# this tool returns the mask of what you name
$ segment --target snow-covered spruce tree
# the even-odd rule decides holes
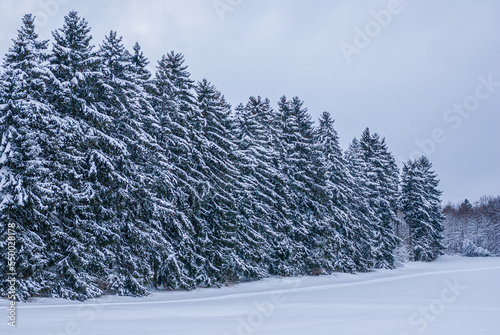
[[[437,179],[437,174],[432,169],[432,164],[427,157],[423,156],[417,160],[417,162],[423,171],[425,182],[425,187],[427,195],[427,199],[430,209],[429,215],[433,233],[433,239],[432,248],[435,258],[443,254],[444,247],[442,243],[442,238],[444,215],[442,214],[441,203],[441,198],[442,191],[438,190],[439,183],[439,179]]]
[[[276,123],[276,116],[270,105],[270,100],[259,97],[250,97],[246,105],[237,105],[234,121],[235,140],[238,147],[236,153],[236,163],[240,173],[240,182],[243,188],[237,199],[240,217],[247,221],[249,227],[256,236],[256,243],[260,245],[255,259],[259,259],[263,269],[274,275],[290,275],[298,271],[289,261],[294,250],[289,235],[291,227],[290,216],[287,206],[285,188],[286,177],[281,173],[280,164],[281,158],[277,143],[279,130],[275,127]]]
[[[66,228],[62,235],[67,242],[56,242],[64,262],[58,262],[55,270],[62,279],[61,288],[56,290],[58,295],[65,296],[64,290],[75,291],[67,294],[77,294],[71,298],[86,298],[106,291],[122,294],[145,294],[143,285],[151,282],[152,270],[148,265],[149,257],[158,259],[163,250],[160,246],[168,247],[159,233],[159,229],[150,223],[151,200],[145,192],[143,168],[148,160],[150,136],[141,129],[143,116],[152,110],[143,96],[141,87],[137,82],[130,54],[125,50],[114,32],[107,37],[98,53],[92,52],[90,29],[86,21],[71,11],[65,18],[64,27],[53,33],[55,40],[51,60],[53,70],[61,84],[61,89],[52,93],[54,104],[70,125],[59,139],[61,146],[57,159],[57,180],[64,190],[61,194],[58,210]],[[94,289],[83,291],[80,287],[86,286]]]
[[[426,202],[425,183],[423,174],[415,161],[409,161],[403,165],[402,176],[402,185],[401,204],[405,220],[409,226],[410,230],[410,246],[413,260],[432,260],[431,243],[432,228],[429,222],[430,220],[428,212],[429,210]]]
[[[115,32],[111,31],[102,44],[98,54],[101,60],[102,84],[105,90],[99,100],[97,107],[100,113],[107,116],[111,121],[98,130],[112,139],[111,145],[101,145],[100,150],[106,156],[107,164],[95,163],[95,179],[101,187],[98,191],[100,205],[107,208],[115,215],[103,219],[118,232],[121,241],[113,245],[114,260],[113,285],[110,289],[121,294],[145,294],[144,285],[154,283],[159,264],[171,254],[171,244],[164,236],[161,222],[164,215],[172,215],[173,210],[169,204],[158,205],[156,196],[150,185],[157,182],[158,171],[156,167],[159,151],[158,144],[152,134],[147,132],[151,123],[159,124],[154,119],[154,111],[149,102],[149,98],[142,85],[145,74],[134,61]]]
[[[263,277],[267,272],[261,270],[262,252],[264,251],[262,237],[251,224],[248,219],[239,213],[237,199],[244,190],[244,185],[239,182],[239,173],[236,163],[236,146],[232,131],[230,106],[219,91],[211,84],[205,79],[196,86],[198,109],[193,118],[194,127],[199,137],[193,138],[193,142],[201,153],[203,162],[197,166],[206,178],[206,187],[200,195],[202,201],[200,215],[207,230],[206,235],[201,238],[211,240],[205,251],[211,264],[217,268],[217,272],[212,273],[218,282],[248,280]]]
[[[100,146],[106,135],[96,130],[110,120],[97,109],[98,99],[103,91],[100,85],[103,75],[100,71],[100,62],[91,44],[90,29],[86,20],[80,17],[74,10],[64,17],[64,26],[53,32],[54,41],[50,58],[50,66],[59,83],[59,87],[51,93],[50,98],[55,110],[66,122],[59,135],[54,141],[58,143],[59,150],[55,156],[56,168],[55,178],[62,191],[58,195],[57,211],[61,222],[60,238],[50,244],[57,252],[57,257],[53,258],[54,266],[52,270],[58,277],[51,295],[75,299],[83,299],[100,295],[108,288],[108,271],[113,256],[108,246],[118,239],[118,234],[100,221],[100,216],[108,210],[100,205],[98,193],[99,186],[93,178],[96,166],[91,156],[106,157],[94,149]]]
[[[361,153],[361,157],[366,164],[367,169],[366,171],[369,205],[374,211],[379,220],[372,228],[372,238],[373,266],[377,268],[394,268],[394,250],[398,243],[398,239],[395,233],[395,229],[398,224],[398,219],[396,215],[399,197],[398,190],[399,172],[394,158],[388,150],[384,139],[377,134],[371,135],[367,127],[361,137],[359,142]]]
[[[279,170],[283,177],[284,181],[284,197],[286,200],[288,211],[288,220],[285,233],[290,241],[290,254],[288,262],[293,269],[295,273],[303,273],[306,269],[306,260],[312,253],[311,247],[312,243],[310,234],[314,223],[307,217],[310,213],[306,210],[305,205],[311,195],[308,192],[304,179],[311,176],[300,176],[304,173],[303,168],[305,163],[310,164],[312,144],[309,138],[303,139],[295,109],[291,102],[287,100],[283,95],[278,102],[278,115],[280,128],[279,139],[279,143],[275,147],[280,154],[280,163]],[[306,152],[300,152],[301,149]]]
[[[356,265],[356,270],[361,271],[366,271],[373,266],[374,260],[374,254],[373,247],[375,243],[373,240],[373,232],[380,223],[380,218],[375,214],[375,209],[371,207],[369,197],[371,192],[369,188],[368,171],[368,165],[363,158],[359,140],[355,138],[350,144],[348,149],[345,154],[347,166],[352,179],[351,189],[353,193],[353,201],[350,206],[351,209],[354,213],[355,224],[354,225],[352,238],[354,255],[353,259]]]
[[[331,208],[331,197],[328,193],[327,182],[321,160],[321,154],[315,145],[314,131],[310,117],[301,100],[296,97],[289,101],[283,96],[279,102],[279,114],[282,121],[281,144],[283,150],[282,167],[281,171],[286,178],[287,192],[286,198],[291,216],[291,228],[289,235],[294,244],[291,262],[303,273],[328,273],[334,269],[333,253],[325,253],[326,246],[336,233],[332,229],[331,216],[329,212]]]
[[[23,25],[5,57],[3,65],[4,71],[1,76],[2,95],[0,97],[0,209],[2,260],[3,269],[7,269],[6,265],[7,239],[7,226],[15,231],[17,255],[15,272],[17,272],[17,298],[24,300],[31,296],[46,294],[50,292],[50,282],[55,279],[47,270],[54,255],[46,244],[57,234],[58,221],[54,212],[57,201],[57,186],[53,181],[54,168],[51,158],[58,149],[53,141],[58,135],[58,124],[64,122],[54,114],[53,109],[47,99],[47,91],[55,85],[53,76],[47,66],[45,50],[49,41],[40,41],[35,31],[33,15],[28,14],[23,17]],[[6,295],[6,273],[11,271],[2,271],[1,277],[0,295]]]
[[[471,236],[472,238],[476,217],[474,207],[467,198],[460,205],[457,212],[459,219],[457,223],[457,227],[459,233],[455,241],[457,245],[457,248],[460,254],[464,254],[465,251],[464,248],[468,242],[470,244]]]
[[[328,212],[324,219],[326,223],[325,228],[326,232],[322,232],[323,245],[321,249],[324,253],[321,257],[326,260],[331,259],[332,263],[330,267],[336,271],[343,271],[352,272],[356,270],[359,256],[358,235],[359,226],[353,206],[355,202],[355,196],[353,192],[353,186],[354,182],[350,173],[339,143],[338,135],[333,126],[334,121],[328,112],[323,112],[319,120],[319,126],[316,131],[315,138],[316,149],[319,153],[319,158],[322,176],[326,181],[329,200]]]
[[[144,155],[138,155],[145,157],[139,163],[141,173],[140,182],[143,194],[143,204],[143,209],[150,225],[161,231],[166,242],[161,246],[150,249],[148,254],[150,267],[153,272],[152,285],[158,288],[158,279],[160,275],[160,268],[167,259],[175,259],[176,251],[172,248],[180,236],[187,236],[183,231],[183,221],[185,217],[179,213],[169,200],[168,195],[174,190],[172,168],[168,158],[169,150],[163,144],[161,140],[164,129],[160,123],[160,114],[151,106],[156,96],[155,82],[151,78],[151,74],[146,67],[150,62],[144,55],[139,44],[135,43],[126,75],[134,84],[134,89],[138,94],[134,94],[135,104],[139,107],[140,117],[139,126],[144,133],[146,141],[141,140],[145,145]],[[180,269],[182,265],[175,268]]]
[[[441,239],[442,223],[443,217],[440,212],[439,201],[440,191],[437,190],[438,181],[435,176],[434,172],[430,171],[431,166],[427,158],[423,157],[415,161],[409,161],[404,164],[402,175],[402,186],[401,203],[404,217],[410,228],[410,246],[412,253],[413,260],[418,261],[431,261],[437,258],[441,253],[442,248]]]
[[[159,270],[158,285],[170,289],[188,289],[200,286],[208,286],[213,284],[214,272],[218,271],[217,267],[211,264],[204,250],[204,245],[196,245],[205,236],[204,243],[209,243],[207,228],[200,215],[202,201],[200,195],[207,185],[206,177],[200,172],[199,165],[204,163],[199,147],[192,141],[203,138],[201,132],[195,129],[192,119],[198,111],[194,88],[194,83],[184,63],[184,56],[172,52],[166,55],[158,62],[156,74],[154,80],[153,106],[160,121],[160,127],[157,136],[160,145],[166,149],[166,157],[170,166],[172,176],[168,186],[162,189],[162,198],[173,204],[175,211],[175,217],[167,224],[166,229],[174,239],[174,252],[164,261]]]

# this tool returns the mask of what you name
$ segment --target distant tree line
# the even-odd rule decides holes
[[[331,115],[324,111],[315,127],[300,98],[280,98],[275,109],[266,98],[254,97],[233,109],[214,85],[206,80],[193,82],[181,55],[170,51],[157,64],[154,76],[146,69],[149,62],[137,43],[130,52],[113,30],[98,47],[92,46],[89,24],[74,11],[65,16],[63,27],[53,32],[52,47],[36,35],[33,15],[24,15],[22,27],[4,59],[0,80],[0,242],[2,257],[0,264],[0,295],[6,295],[7,252],[8,226],[15,226],[17,251],[15,260],[18,299],[24,300],[32,296],[44,296],[85,299],[105,294],[144,295],[149,288],[182,289],[223,285],[228,282],[253,280],[273,275],[285,276],[367,271],[373,268],[393,268],[402,249],[413,260],[432,261],[442,253],[441,234],[443,228],[437,177],[426,157],[406,163],[401,174],[383,138],[367,129],[343,152]]]
[[[493,197],[483,197],[472,205],[467,199],[458,205],[449,204],[444,207],[443,212],[446,217],[444,223],[443,242],[446,248],[446,253],[459,254],[466,256],[500,256],[500,196]]]

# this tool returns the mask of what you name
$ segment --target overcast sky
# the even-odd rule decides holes
[[[0,53],[4,55],[21,23],[22,14],[29,13],[37,14],[38,31],[42,38],[51,38],[51,31],[62,26],[64,16],[71,10],[76,10],[89,21],[96,46],[112,30],[116,30],[129,48],[138,40],[151,62],[151,71],[162,54],[172,50],[183,53],[194,80],[206,78],[215,84],[234,106],[247,100],[251,94],[270,98],[274,105],[281,95],[301,97],[315,120],[325,109],[332,113],[344,148],[367,127],[385,137],[400,166],[409,158],[425,153],[430,158],[441,181],[444,201],[478,200],[481,195],[500,195],[500,0],[442,0],[436,1],[414,0],[313,1],[283,0],[84,0],[0,0]]]

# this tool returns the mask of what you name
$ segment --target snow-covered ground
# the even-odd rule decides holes
[[[411,263],[402,268],[355,275],[343,274],[329,276],[288,278],[274,278],[217,289],[202,289],[191,292],[157,292],[145,298],[120,297],[110,296],[82,303],[57,299],[40,299],[31,303],[18,305],[16,329],[8,327],[5,316],[0,326],[0,334],[53,335],[103,335],[206,334],[232,335],[237,334],[316,334],[364,334],[375,335],[442,334],[465,335],[500,334],[500,258],[465,258],[453,256],[444,256],[434,263]],[[7,300],[1,300],[0,305],[6,316]]]

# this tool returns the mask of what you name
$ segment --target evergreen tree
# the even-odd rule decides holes
[[[166,149],[166,157],[171,168],[171,177],[166,186],[162,188],[161,198],[171,203],[175,209],[175,219],[170,219],[166,230],[173,237],[174,251],[161,266],[158,277],[158,284],[168,288],[176,289],[181,288],[193,288],[197,286],[207,286],[212,284],[212,279],[207,271],[210,266],[204,254],[196,251],[195,244],[196,236],[203,236],[207,229],[199,215],[201,203],[199,192],[203,189],[205,183],[204,176],[197,170],[197,165],[203,161],[202,156],[197,147],[192,143],[194,137],[200,135],[192,127],[194,126],[190,121],[197,111],[193,80],[191,79],[182,55],[172,52],[162,57],[158,64],[154,84],[154,91],[152,103],[159,120],[160,127],[157,133],[157,138],[161,146]]]
[[[201,135],[193,141],[202,155],[203,162],[200,166],[200,170],[206,178],[206,188],[201,195],[202,201],[200,215],[207,229],[207,235],[211,242],[204,251],[210,260],[210,264],[216,266],[216,272],[212,274],[219,282],[254,279],[262,276],[260,261],[263,256],[259,248],[262,244],[261,237],[249,223],[247,219],[239,215],[236,199],[242,191],[242,186],[239,182],[239,172],[237,167],[234,153],[236,146],[231,128],[230,107],[221,94],[206,79],[196,85],[198,112],[193,119],[196,129]]]
[[[47,41],[40,41],[34,27],[34,16],[28,14],[23,17],[23,25],[7,54],[3,66],[5,70],[2,76],[3,93],[1,97],[0,126],[0,199],[0,220],[2,224],[2,243],[7,240],[6,236],[8,223],[16,225],[18,255],[17,259],[18,297],[23,300],[33,295],[38,295],[48,291],[55,278],[47,271],[56,258],[50,244],[59,234],[57,215],[55,209],[59,200],[56,195],[60,192],[59,185],[53,182],[56,169],[53,159],[58,150],[58,143],[53,140],[59,136],[60,125],[66,122],[56,115],[47,97],[48,93],[56,84],[53,75],[47,66],[46,57]]]
[[[441,198],[442,191],[438,190],[439,181],[436,174],[432,169],[432,165],[428,158],[423,156],[417,160],[420,168],[423,172],[425,180],[425,187],[427,195],[427,200],[430,210],[429,208],[430,223],[432,227],[433,236],[432,237],[432,248],[435,258],[443,254],[442,250],[444,249],[442,242],[443,236],[442,238],[444,216],[441,211]]]
[[[148,252],[150,267],[153,272],[152,285],[157,288],[160,274],[159,270],[163,263],[175,255],[174,245],[179,236],[186,235],[179,231],[183,226],[183,217],[169,200],[168,196],[174,188],[172,172],[173,168],[169,161],[169,149],[163,145],[161,140],[163,130],[160,123],[161,116],[152,106],[154,99],[155,89],[154,80],[151,80],[151,74],[146,67],[150,61],[144,56],[139,43],[134,44],[133,53],[130,57],[130,63],[127,67],[127,76],[135,92],[133,97],[139,121],[138,125],[143,132],[141,136],[144,150],[137,157],[143,157],[140,162],[142,193],[141,198],[148,201],[142,201],[144,213],[151,225],[155,226],[163,234],[165,241],[162,248],[153,248]]]
[[[290,263],[290,259],[293,247],[288,234],[291,226],[284,187],[285,181],[279,167],[280,155],[276,145],[278,131],[275,127],[275,116],[268,99],[263,99],[259,97],[250,97],[246,105],[241,104],[237,107],[234,121],[235,141],[238,147],[236,154],[237,166],[240,172],[240,182],[243,188],[237,199],[240,217],[247,221],[249,227],[256,236],[256,241],[261,245],[261,251],[256,255],[265,270],[272,274],[279,275],[290,275],[297,271]],[[258,242],[263,239],[265,243]]]
[[[359,226],[353,206],[355,202],[355,196],[353,192],[354,182],[348,168],[347,163],[340,147],[338,135],[333,126],[334,121],[328,112],[324,112],[319,119],[319,126],[316,132],[316,147],[320,154],[321,173],[326,182],[329,200],[328,212],[324,219],[328,221],[325,226],[327,231],[320,233],[324,241],[321,249],[324,253],[321,257],[325,259],[333,258],[332,264],[328,266],[336,271],[345,271],[352,272],[356,270],[360,262],[359,247],[357,244],[360,239],[357,235],[359,230]]]
[[[111,146],[100,145],[101,151],[106,157],[108,164],[97,166],[96,178],[101,206],[107,207],[109,213],[114,213],[112,218],[101,218],[117,231],[121,242],[114,246],[116,273],[113,289],[120,293],[129,291],[133,294],[141,294],[145,292],[143,285],[153,282],[158,265],[168,257],[171,246],[162,233],[161,218],[155,213],[158,208],[155,204],[156,199],[150,188],[156,177],[156,170],[151,168],[157,162],[152,154],[158,146],[153,136],[147,132],[145,124],[153,122],[154,112],[148,102],[149,98],[141,85],[137,66],[115,32],[111,31],[102,44],[98,53],[102,63],[103,85],[106,89],[97,106],[101,114],[105,115],[112,121],[99,130],[114,140]],[[171,206],[167,205],[162,214],[171,213]]]
[[[399,240],[395,234],[395,229],[398,223],[396,212],[398,208],[398,170],[393,157],[389,152],[384,140],[377,134],[371,135],[367,127],[361,137],[359,142],[361,153],[361,157],[366,164],[367,169],[366,172],[369,204],[379,219],[373,226],[371,230],[372,234],[372,238],[373,266],[377,268],[390,268],[394,267],[394,257],[393,253]]]
[[[440,212],[439,203],[439,199],[440,191],[437,190],[438,181],[433,171],[430,171],[431,165],[427,158],[423,157],[415,161],[409,161],[404,165],[402,173],[402,195],[401,202],[405,220],[408,224],[410,228],[410,245],[412,252],[413,259],[417,261],[432,261],[440,255],[443,248],[441,241],[441,236],[443,216]]]
[[[303,102],[296,97],[289,101],[283,96],[279,102],[279,113],[282,123],[280,143],[283,149],[282,172],[286,179],[287,191],[286,197],[291,216],[291,228],[289,235],[294,243],[293,250],[292,263],[298,267],[298,271],[305,271],[309,273],[331,272],[332,266],[331,257],[324,257],[325,242],[328,238],[331,225],[328,219],[328,209],[331,199],[328,195],[326,180],[321,168],[320,154],[315,146],[314,139],[314,130],[307,109],[303,108]]]
[[[98,112],[93,105],[100,96],[102,90],[102,86],[98,85],[103,74],[100,71],[100,59],[93,50],[94,46],[91,43],[92,37],[86,20],[80,17],[76,11],[71,11],[68,15],[64,17],[64,23],[63,27],[53,32],[54,43],[50,59],[52,71],[60,82],[62,87],[53,92],[55,101],[60,111],[66,115],[74,116],[76,119],[85,118],[91,121],[97,122],[105,120]]]
[[[357,266],[357,271],[366,271],[374,265],[374,248],[375,244],[373,237],[374,232],[380,224],[380,219],[376,214],[375,209],[371,206],[369,197],[371,192],[369,186],[370,182],[368,178],[368,165],[364,159],[359,140],[354,138],[346,152],[346,160],[349,172],[352,178],[351,190],[352,190],[354,199],[351,205],[356,223],[354,226],[353,237],[352,241],[354,242],[353,252],[353,258]]]
[[[54,157],[56,168],[55,181],[60,187],[61,191],[58,195],[57,211],[60,222],[59,238],[51,243],[57,253],[52,271],[61,279],[52,293],[61,296],[82,299],[99,295],[110,289],[116,277],[112,264],[118,256],[113,250],[119,242],[120,236],[118,229],[107,223],[116,214],[103,199],[104,187],[100,182],[106,178],[108,185],[121,176],[115,171],[108,175],[108,169],[113,169],[112,158],[106,153],[106,147],[124,153],[124,147],[105,133],[105,129],[112,123],[112,119],[100,111],[100,103],[106,90],[103,84],[104,75],[101,71],[101,60],[94,51],[87,21],[79,16],[77,12],[71,11],[64,19],[63,27],[53,32],[54,42],[50,59],[50,66],[59,83],[58,87],[51,92],[50,99],[56,111],[66,122],[59,135],[54,141],[58,143],[59,150]]]

